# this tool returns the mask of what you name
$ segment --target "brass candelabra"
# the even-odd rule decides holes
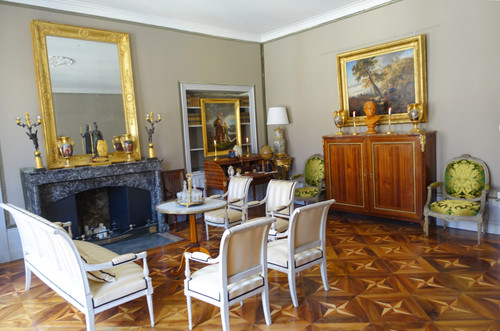
[[[146,126],[146,128],[148,135],[149,148],[148,151],[149,152],[148,157],[150,159],[156,159],[155,154],[153,141],[153,136],[155,128],[155,124],[159,123],[162,119],[160,114],[158,114],[156,121],[154,118],[153,112],[150,112],[150,113],[146,115],[146,120],[150,127]]]
[[[32,123],[30,119],[30,115],[25,111],[25,123],[22,123],[19,117],[16,118],[16,123],[17,125],[27,129],[26,133],[29,138],[33,142],[35,149],[34,156],[35,154],[35,166],[36,170],[44,170],[43,164],[41,156],[41,152],[39,150],[38,135],[37,137],[38,130],[33,131],[33,129],[42,124],[41,119],[39,115],[36,123]]]

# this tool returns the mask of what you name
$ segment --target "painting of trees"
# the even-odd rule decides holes
[[[377,114],[386,114],[391,106],[393,114],[406,112],[406,105],[414,102],[415,98],[414,65],[413,50],[411,49],[360,59],[347,64],[350,69],[348,76],[349,108],[351,112],[355,110],[357,114],[364,115],[362,108],[364,103],[369,100],[374,101],[377,105]]]

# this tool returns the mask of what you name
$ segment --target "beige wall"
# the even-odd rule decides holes
[[[484,159],[490,167],[494,191],[500,190],[500,182],[495,171],[500,168],[500,131],[500,112],[496,107],[498,86],[497,79],[500,75],[500,43],[497,35],[500,30],[500,2],[485,0],[403,0],[393,4],[298,34],[264,44],[266,99],[267,106],[287,106],[291,123],[286,128],[289,154],[295,158],[293,173],[301,168],[307,155],[322,152],[321,136],[336,132],[331,113],[339,108],[337,87],[336,54],[419,34],[427,35],[427,58],[429,122],[421,127],[438,132],[437,161],[439,170],[447,159],[462,153],[469,153]],[[155,145],[157,156],[164,160],[164,168],[169,169],[184,167],[179,89],[178,82],[225,83],[256,86],[259,147],[265,142],[266,131],[272,140],[274,128],[265,128],[261,79],[260,45],[213,38],[140,25],[34,9],[0,3],[0,147],[6,191],[3,199],[22,206],[23,200],[18,168],[34,166],[33,147],[22,129],[15,125],[15,118],[27,112],[38,116],[39,109],[32,53],[30,22],[34,19],[58,22],[130,33],[142,154],[146,155],[145,113],[161,113],[164,118],[155,134]],[[409,131],[410,124],[397,126],[392,130]]]
[[[312,153],[322,153],[322,136],[334,133],[333,112],[339,109],[336,60],[336,54],[424,33],[427,38],[428,111],[429,122],[421,126],[427,130],[436,130],[438,134],[437,153],[437,166],[440,170],[447,159],[465,153],[484,159],[489,166],[493,186],[492,197],[500,188],[500,180],[497,174],[500,167],[500,111],[498,105],[500,66],[498,59],[500,52],[500,2],[485,0],[404,0],[393,4],[292,36],[264,44],[266,100],[268,106],[287,106],[291,123],[286,128],[289,155],[295,157],[295,169],[302,167],[305,158]],[[412,125],[397,125],[393,130],[408,131]],[[367,127],[362,127],[359,131],[364,132]]]
[[[154,137],[156,156],[164,160],[163,168],[171,169],[184,167],[184,163],[179,82],[249,85],[255,85],[258,126],[258,137],[264,137],[266,129],[263,118],[260,44],[241,42],[207,37],[170,30],[108,20],[92,18],[17,6],[0,2],[0,144],[3,161],[6,193],[3,198],[8,202],[23,206],[24,203],[19,173],[19,168],[34,166],[33,145],[21,128],[15,125],[15,117],[22,117],[25,111],[34,116],[39,115],[39,108],[34,68],[30,26],[30,22],[35,19],[129,33],[130,36],[142,156],[147,156],[147,134],[145,128],[145,114],[151,112],[162,114],[163,120],[157,127]],[[40,130],[39,137],[41,148],[44,148],[42,135]],[[260,146],[264,143],[263,139],[259,139]]]

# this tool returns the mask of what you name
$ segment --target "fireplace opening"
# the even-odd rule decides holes
[[[102,244],[106,244],[145,234],[157,232],[157,223],[152,221],[151,199],[149,190],[123,186],[98,188],[80,192],[62,199],[50,205],[45,211],[45,217],[50,220],[63,222],[72,221],[71,229],[74,238],[87,240]]]

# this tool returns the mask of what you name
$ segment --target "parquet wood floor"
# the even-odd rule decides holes
[[[327,235],[329,292],[323,290],[319,269],[316,267],[301,273],[297,280],[299,308],[293,307],[289,293],[286,275],[273,271],[269,272],[272,326],[265,325],[259,297],[246,300],[242,306],[236,305],[230,309],[231,330],[475,330],[500,330],[500,236],[486,235],[481,245],[476,245],[476,233],[451,229],[431,228],[429,238],[425,237],[419,224],[386,220],[370,220],[358,216],[333,214],[329,217]],[[83,330],[85,326],[84,316],[47,287],[34,276],[31,290],[24,291],[24,268],[22,260],[0,264],[0,330]],[[148,251],[148,261],[154,286],[154,312],[157,330],[187,330],[186,300],[183,291],[183,276],[176,280],[169,272],[178,265],[183,251],[188,246],[189,230],[184,223],[179,223],[179,233],[185,240]],[[151,330],[145,297],[96,315],[96,330]],[[193,299],[193,320],[196,330],[220,330],[220,309]],[[202,245],[216,255],[222,230],[210,228],[210,240],[206,242],[204,226],[199,221],[198,232]]]

